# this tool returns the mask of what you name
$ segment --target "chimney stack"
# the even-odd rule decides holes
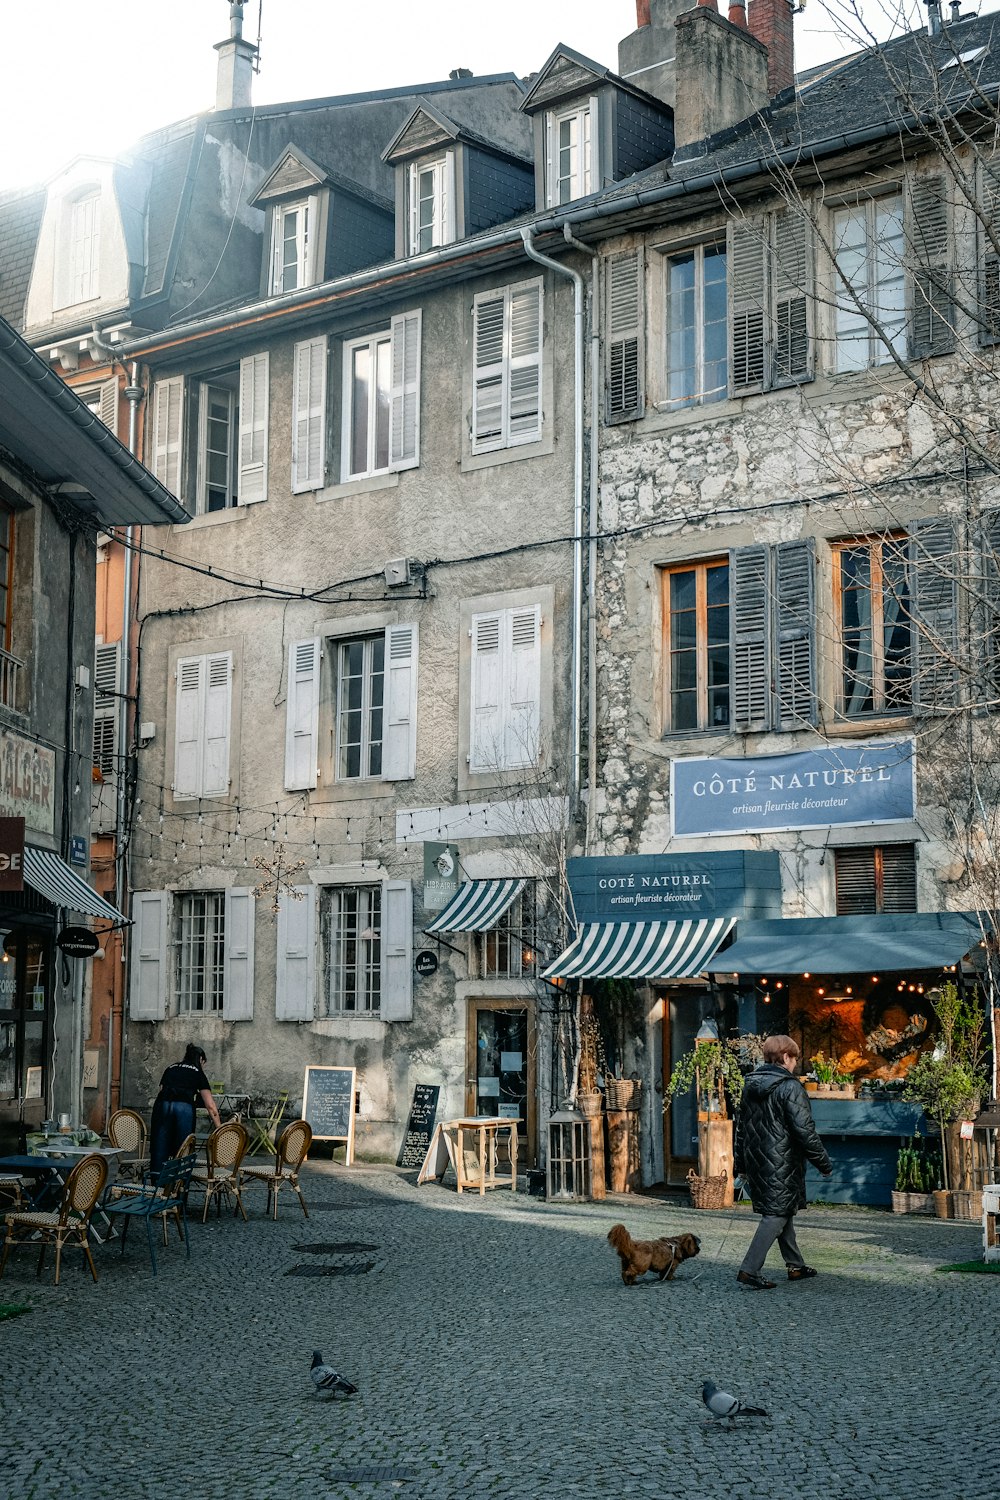
[[[768,52],[762,43],[749,31],[720,16],[711,0],[679,15],[676,22],[676,82],[674,112],[675,150],[680,150],[737,125],[766,108],[768,101]]]
[[[218,54],[216,111],[250,106],[251,92],[253,66],[257,53],[257,47],[243,38],[243,0],[230,0],[230,37],[214,46]]]
[[[768,50],[768,90],[772,99],[794,85],[794,62],[793,7],[788,0],[748,0],[747,15],[749,30]]]

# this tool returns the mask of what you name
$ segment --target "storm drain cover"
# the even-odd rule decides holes
[[[319,1265],[314,1264],[294,1266],[284,1274],[287,1276],[306,1277],[363,1275],[374,1269],[375,1262],[368,1262],[359,1264]]]
[[[418,1475],[416,1469],[390,1464],[364,1464],[353,1466],[345,1466],[328,1472],[327,1476],[330,1481],[337,1482],[407,1481],[416,1479]]]
[[[304,1244],[299,1244],[292,1247],[297,1251],[312,1254],[351,1254],[377,1250],[377,1246],[372,1244],[352,1241],[347,1242]]]

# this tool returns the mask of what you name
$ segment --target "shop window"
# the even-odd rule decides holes
[[[917,911],[915,846],[911,844],[853,847],[834,850],[837,915],[853,915],[891,913],[909,913]]]
[[[730,719],[730,670],[729,561],[719,560],[670,569],[666,575],[666,626],[667,698],[669,706],[669,729],[674,732],[728,727]]]
[[[516,979],[532,976],[537,972],[537,903],[535,883],[529,881],[520,895],[491,930],[477,935],[478,971],[482,979]]]
[[[382,886],[334,887],[324,893],[324,912],[325,945],[328,957],[327,1015],[353,1014],[377,1015],[381,1007],[382,970]]]
[[[223,1008],[225,940],[225,893],[220,891],[178,895],[176,910],[176,938],[178,957],[178,1013],[220,1013]]]
[[[913,639],[907,541],[902,537],[857,540],[834,547],[836,597],[840,646],[840,710],[845,716],[907,711],[911,703]]]

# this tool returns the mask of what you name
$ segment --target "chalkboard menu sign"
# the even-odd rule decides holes
[[[312,1128],[314,1138],[320,1140],[345,1141],[347,1146],[346,1164],[352,1164],[354,1152],[354,1109],[356,1069],[347,1067],[306,1066],[303,1094],[303,1116]]]
[[[426,1157],[434,1127],[440,1089],[439,1085],[416,1084],[403,1141],[396,1165],[405,1168],[421,1167]]]

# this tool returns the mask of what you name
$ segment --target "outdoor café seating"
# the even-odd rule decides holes
[[[207,1219],[208,1209],[212,1199],[216,1199],[217,1213],[221,1215],[222,1198],[231,1196],[245,1221],[247,1217],[242,1202],[240,1183],[240,1167],[249,1141],[248,1131],[236,1121],[227,1123],[214,1130],[205,1142],[206,1167],[194,1170],[189,1187],[204,1193],[203,1223]]]
[[[268,1194],[266,1213],[273,1211],[273,1218],[277,1219],[279,1190],[286,1183],[292,1187],[300,1202],[304,1215],[308,1219],[308,1211],[298,1180],[299,1170],[306,1158],[312,1139],[312,1130],[307,1121],[301,1119],[289,1123],[278,1140],[274,1162],[266,1165],[251,1164],[240,1169],[240,1183],[256,1182],[266,1185]]]
[[[152,1225],[153,1218],[157,1218],[161,1221],[164,1246],[167,1242],[167,1221],[173,1219],[185,1246],[188,1259],[190,1254],[186,1207],[188,1190],[197,1157],[193,1149],[185,1155],[169,1159],[162,1166],[154,1182],[105,1206],[109,1216],[125,1219],[121,1234],[121,1252],[123,1256],[129,1223],[132,1218],[145,1220],[148,1244],[154,1277],[158,1274]]]
[[[142,1117],[137,1111],[122,1107],[111,1114],[107,1123],[107,1142],[129,1154],[119,1159],[118,1172],[119,1179],[139,1181],[150,1162],[147,1147],[148,1137],[146,1125]]]
[[[108,1176],[108,1162],[104,1156],[94,1153],[83,1157],[72,1169],[66,1179],[59,1208],[54,1211],[16,1211],[5,1215],[6,1230],[0,1266],[0,1277],[4,1273],[10,1248],[25,1244],[40,1246],[36,1274],[40,1276],[47,1248],[51,1244],[55,1245],[55,1284],[59,1285],[62,1251],[65,1244],[76,1244],[82,1249],[89,1263],[94,1282],[98,1280],[96,1268],[88,1241],[91,1218]]]
[[[0,1174],[0,1199],[6,1200],[9,1205],[16,1209],[20,1208],[24,1200],[24,1179],[19,1175],[4,1172]]]

